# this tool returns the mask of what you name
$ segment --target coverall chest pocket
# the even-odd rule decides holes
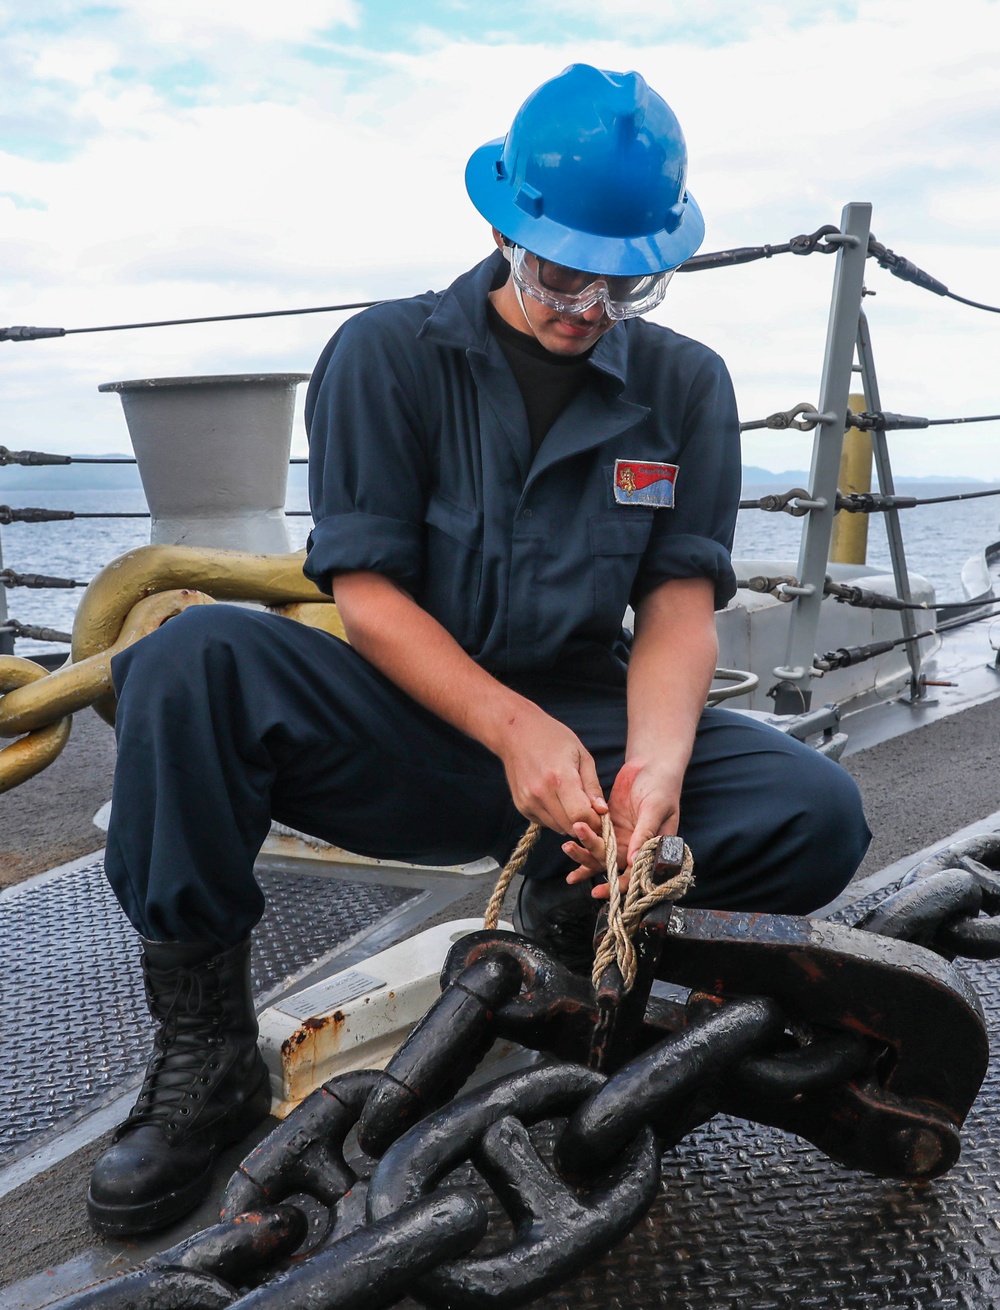
[[[465,509],[435,494],[428,503],[425,514],[426,534],[426,585],[425,606],[467,650],[476,645],[475,617],[482,576],[483,552],[483,516],[481,511]]]
[[[590,543],[593,560],[595,619],[616,631],[620,626],[640,563],[649,541],[653,524],[653,509],[628,508],[593,516],[589,519]]]

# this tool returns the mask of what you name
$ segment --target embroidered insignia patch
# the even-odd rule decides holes
[[[665,463],[627,461],[619,459],[615,461],[614,482],[614,494],[617,504],[640,505],[667,508],[674,508],[674,486],[679,466]]]

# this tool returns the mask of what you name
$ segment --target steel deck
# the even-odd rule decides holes
[[[150,1031],[138,965],[139,943],[104,878],[102,860],[97,858],[48,878],[42,878],[0,895],[0,959],[4,959],[5,983],[0,1000],[0,1168],[35,1149],[48,1134],[65,1128],[112,1098],[141,1073],[150,1050]],[[268,908],[254,935],[253,974],[255,993],[259,998],[413,900],[422,890],[308,874],[257,870]]]
[[[532,1304],[557,1310],[577,1310],[585,1306],[682,1310],[871,1310],[872,1306],[902,1310],[1000,1309],[1000,1073],[995,1058],[964,1129],[962,1158],[949,1175],[920,1188],[843,1171],[809,1145],[777,1130],[720,1117],[690,1135],[664,1159],[664,1180],[657,1204],[634,1232],[614,1252],[559,1290]],[[0,1291],[0,1306],[38,1308],[101,1275],[98,1252]],[[958,962],[980,994],[995,1049],[1000,1031],[1000,964]],[[833,917],[848,924],[895,887],[893,881],[841,905]],[[942,1034],[941,1060],[949,1060],[948,1034]],[[155,1250],[178,1238],[172,1232],[155,1241]],[[77,881],[94,880],[97,872],[90,866]],[[136,1261],[150,1253],[144,1249],[130,1252]],[[93,930],[90,940],[100,942],[103,929]],[[310,911],[302,917],[308,931]]]
[[[785,1133],[720,1116],[689,1136],[665,1160],[660,1198],[643,1222],[617,1250],[573,1283],[535,1303],[556,1310],[578,1310],[581,1306],[668,1307],[672,1310],[867,1310],[877,1306],[902,1310],[989,1310],[1000,1305],[1000,1068],[995,1054],[984,1084],[964,1128],[962,1156],[952,1172],[926,1186],[909,1186],[849,1172],[836,1166],[813,1147]],[[957,962],[981,996],[994,1052],[1000,1047],[1000,963]],[[894,887],[890,886],[832,917],[850,924]],[[947,1034],[942,1035],[941,1059],[949,1059]]]

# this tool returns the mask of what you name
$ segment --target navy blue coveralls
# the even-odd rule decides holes
[[[709,576],[720,608],[736,591],[729,553],[740,486],[738,428],[731,385],[722,361],[704,346],[640,319],[617,324],[593,348],[586,382],[532,454],[525,409],[512,372],[486,322],[485,305],[502,266],[497,253],[443,292],[385,304],[351,319],[332,340],[318,363],[306,402],[314,528],[304,571],[329,593],[336,571],[371,570],[392,578],[447,629],[474,660],[573,729],[592,753],[606,795],[623,761],[626,736],[625,677],[620,640],[623,611],[666,579]],[[106,862],[107,874],[131,922],[146,938],[235,944],[258,920],[264,904],[251,870],[272,818],[362,854],[437,864],[493,855],[502,863],[526,825],[510,799],[500,759],[414,702],[343,642],[282,617],[218,604],[189,610],[114,659],[119,751]],[[681,797],[681,832],[695,856],[697,884],[688,901],[710,907],[805,912],[830,900],[852,876],[870,839],[856,789],[846,772],[792,739],[737,713],[705,710]],[[615,461],[677,465],[673,508],[621,502],[615,492]],[[554,877],[569,871],[560,834],[545,832],[528,863],[527,876]]]

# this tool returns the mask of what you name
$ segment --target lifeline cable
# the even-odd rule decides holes
[[[147,519],[151,517],[149,511],[122,512],[124,511],[82,512],[67,510],[54,510],[38,507],[25,507],[17,508],[6,505],[0,505],[0,525],[7,526],[13,523],[36,523],[82,519]],[[311,517],[311,510],[284,510],[285,517]]]
[[[1000,603],[1000,599],[991,595],[962,601],[933,603],[906,600],[897,596],[890,596],[860,587],[836,583],[827,577],[824,587],[824,595],[832,596],[838,602],[849,606],[876,609],[887,609],[895,611],[909,610],[931,612],[954,609],[959,610],[985,609]],[[759,590],[755,587],[747,588],[751,590]]]
[[[952,620],[933,629],[907,636],[859,647],[841,648],[832,652],[827,652],[815,661],[815,667],[825,672],[851,666],[879,656],[901,645],[936,636],[943,632],[949,631],[997,616],[996,610],[993,615],[985,615],[978,613]]]
[[[851,513],[870,513],[887,512],[893,509],[902,509],[990,497],[1000,494],[1000,487],[982,491],[958,493],[937,497],[916,497],[892,495],[884,495],[877,493],[853,493],[845,496],[838,494],[836,508]]]
[[[82,328],[41,328],[26,326],[16,326],[0,329],[0,341],[16,341],[35,340],[72,335],[219,322],[235,321],[353,310],[369,308],[384,302],[380,300],[361,302],[354,302],[337,305],[207,316],[110,325]]]
[[[1000,494],[1000,487],[982,491],[957,493],[936,497],[923,497],[892,495],[868,492],[844,495],[838,492],[835,509],[849,513],[879,513],[930,505],[991,497]],[[758,509],[765,512],[786,512],[798,517],[814,506],[804,489],[797,488],[785,493],[771,493],[756,499],[740,500],[737,507],[741,510]]]
[[[386,302],[382,299],[336,305],[206,316],[75,328],[43,328],[22,325],[0,328],[0,341],[22,341],[48,339],[72,335],[221,322],[238,321],[366,309]],[[783,244],[736,248],[694,256],[677,267],[676,272],[695,272],[718,267],[730,267],[784,253],[807,255],[817,251],[824,254],[832,253],[841,247],[846,239],[835,225],[826,224],[811,234],[799,234]],[[868,253],[883,267],[899,278],[969,306],[990,312],[1000,313],[1000,308],[959,296],[942,283],[870,236]]]
[[[346,303],[337,305],[220,315],[108,325],[84,328],[43,328],[28,326],[14,326],[0,329],[0,341],[22,341],[46,339],[80,334],[268,318],[365,309],[386,302],[379,300]],[[839,236],[839,230],[833,225],[824,225],[814,233],[796,236],[783,245],[741,248],[695,256],[680,266],[678,271],[698,271],[705,268],[731,265],[790,251],[797,254],[809,254],[816,250],[830,254],[836,247],[827,238]]]
[[[848,409],[847,416],[847,426],[863,431],[890,431],[908,429],[923,429],[931,426],[956,425],[1000,420],[1000,414],[932,419],[920,416],[913,416],[884,411],[865,411],[855,414]]]
[[[949,298],[958,302],[987,312],[1000,313],[1000,307],[994,306],[966,298],[950,291],[944,283],[927,273],[912,262],[883,245],[870,234],[868,249],[869,256],[874,258],[879,265],[895,276],[940,296]]]
[[[58,454],[39,451],[12,451],[4,446],[0,446],[0,467],[12,465],[35,467],[53,465],[63,466],[73,464],[125,464],[134,465],[138,462],[134,456],[86,456]],[[289,457],[289,465],[308,464],[308,457]]]
[[[866,411],[856,414],[848,410],[846,416],[846,426],[863,431],[887,431],[924,429],[931,426],[956,425],[1000,420],[1000,414],[932,419],[921,416],[914,416],[885,411]],[[786,411],[777,411],[762,419],[739,422],[740,432],[767,429],[785,431],[792,429],[799,431],[811,431],[821,422],[831,421],[831,417],[822,415],[809,402],[802,402]]]

